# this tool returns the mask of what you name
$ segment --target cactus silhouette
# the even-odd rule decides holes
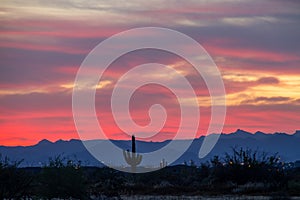
[[[163,168],[167,166],[167,161],[166,163],[165,159],[162,159],[161,163],[160,161],[160,168]]]
[[[142,155],[136,154],[136,152],[135,137],[133,134],[132,139],[132,150],[130,153],[127,149],[127,151],[123,150],[123,154],[124,158],[127,163],[127,164],[131,166],[131,172],[134,173],[136,172],[136,166],[140,164],[142,160]]]

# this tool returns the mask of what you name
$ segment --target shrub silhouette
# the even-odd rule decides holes
[[[292,168],[284,169],[279,157],[277,154],[271,155],[261,152],[240,148],[241,149],[233,148],[231,153],[227,153],[222,157],[216,156],[207,163],[203,163],[199,166],[193,165],[186,165],[168,166],[153,172],[138,174],[127,173],[119,171],[106,167],[101,168],[95,167],[82,167],[80,161],[68,160],[59,156],[49,160],[48,164],[41,168],[18,168],[20,162],[11,162],[6,158],[0,157],[0,199],[25,199],[26,197],[48,199],[57,198],[70,199],[68,198],[87,199],[91,197],[99,198],[118,197],[122,195],[133,195],[137,194],[144,195],[201,195],[205,194],[210,195],[218,195],[231,193],[248,194],[275,194],[272,196],[295,195],[299,195],[300,178],[300,168]]]
[[[50,198],[48,199],[55,198],[77,198],[84,199],[86,196],[86,191],[85,182],[80,164],[80,162],[76,162],[69,160],[65,163],[66,158],[61,158],[61,156],[58,156],[53,159],[50,157],[48,165],[43,167],[41,172],[39,181],[41,186],[39,190],[40,192],[40,196]]]
[[[96,168],[90,171],[88,179],[89,180],[90,186],[89,190],[91,194],[96,195],[94,196],[104,195],[108,197],[117,196],[119,196],[119,192],[120,193],[124,192],[125,186],[125,182],[128,181],[128,177],[125,177],[126,174],[122,172],[106,167],[102,167],[104,168]]]
[[[280,161],[280,157],[276,154],[269,156],[264,152],[253,151],[250,149],[246,149],[240,148],[239,150],[236,148],[232,148],[232,154],[226,153],[223,163],[220,158],[216,156],[211,160],[212,170],[213,170],[212,174],[214,182],[228,182],[230,181],[235,184],[240,185],[245,184],[250,182],[255,183],[263,183],[265,187],[270,189],[281,188],[286,186],[286,181],[282,163]]]
[[[31,182],[32,184],[33,177],[32,177],[24,171],[20,170],[18,167],[21,163],[23,161],[19,161],[11,162],[6,156],[4,159],[0,153],[0,199],[19,199],[27,195],[28,195],[29,190]]]

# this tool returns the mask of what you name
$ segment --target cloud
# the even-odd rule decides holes
[[[125,2],[117,0],[107,1],[82,1],[58,0],[43,2],[31,0],[25,2],[21,1],[3,1],[0,10],[0,114],[1,142],[8,144],[28,144],[44,138],[53,139],[78,137],[72,120],[71,95],[72,85],[78,69],[88,52],[100,42],[114,34],[129,28],[148,26],[161,26],[181,31],[196,40],[209,52],[221,71],[227,94],[228,113],[224,132],[231,132],[238,128],[259,129],[263,131],[293,131],[298,128],[299,96],[300,78],[299,80],[300,40],[299,4],[297,0],[281,1],[214,0],[210,1],[192,0],[187,2],[175,1],[158,1],[144,2],[136,0]],[[107,132],[117,138],[126,138],[124,133],[115,126],[110,110],[110,98],[113,86],[123,73],[136,66],[150,62],[156,62],[171,66],[188,79],[199,98],[201,113],[201,122],[198,135],[205,132],[210,120],[210,97],[204,81],[187,62],[169,52],[149,50],[136,51],[122,56],[113,63],[105,73],[96,95],[96,107]],[[171,115],[164,130],[165,134],[176,131],[178,116],[177,103],[173,94],[159,87],[151,86],[140,89],[134,96],[132,107],[134,118],[140,123],[147,123],[148,107],[154,103],[162,103]],[[174,80],[173,84],[180,89],[180,84]],[[189,47],[183,45],[179,47],[188,51]],[[29,143],[22,141],[22,137],[27,138]],[[179,46],[175,41],[172,45]],[[162,136],[156,136],[157,141]],[[11,143],[6,139],[12,138]]]
[[[300,104],[300,99],[296,99],[294,102],[298,104]]]
[[[223,22],[227,24],[238,26],[251,26],[253,25],[263,23],[261,24],[268,23],[275,23],[279,20],[273,17],[268,17],[264,16],[262,17],[228,17],[222,19],[222,23]]]
[[[274,104],[281,103],[289,103],[291,99],[292,98],[286,97],[276,96],[278,97],[259,97],[252,99],[246,100],[241,103],[246,104],[258,104],[256,103],[271,104],[269,103],[273,104],[276,103]]]
[[[257,76],[248,74],[242,74],[228,73],[223,75],[223,78],[227,94],[231,94],[238,93],[249,90],[254,87],[263,87],[266,85],[275,85],[280,83],[279,79],[275,77],[265,77],[257,78]]]
[[[256,81],[260,84],[279,84],[280,82],[280,80],[274,77],[263,77],[259,79]]]
[[[295,115],[296,112],[300,112],[300,106],[291,104],[284,103],[282,104],[274,104],[252,105],[228,106],[227,109],[227,116],[224,128],[225,132],[231,132],[235,131],[234,127],[244,127],[248,130],[254,132],[258,130],[271,133],[276,131],[281,132],[294,133],[298,126],[297,124],[300,119],[299,115]]]

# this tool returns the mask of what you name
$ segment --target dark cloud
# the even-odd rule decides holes
[[[293,102],[298,103],[300,104],[300,99],[297,99]]]
[[[259,79],[256,81],[260,84],[279,84],[280,82],[280,80],[274,77],[264,77]]]
[[[0,83],[14,86],[19,85],[41,85],[55,83],[67,80],[69,81],[76,77],[73,75],[69,76],[65,74],[59,73],[58,68],[66,66],[71,66],[78,69],[84,57],[85,56],[74,56],[55,52],[37,51],[17,49],[12,49],[8,48],[4,49],[2,48],[0,56],[4,58],[0,60]]]
[[[40,93],[20,94],[0,96],[0,101],[1,102],[0,109],[2,114],[4,112],[13,116],[16,115],[16,116],[21,115],[26,116],[27,113],[29,117],[32,114],[37,114],[41,117],[49,115],[57,115],[58,117],[62,114],[63,115],[67,115],[71,114],[72,104],[72,99],[71,92],[55,92],[51,93]]]

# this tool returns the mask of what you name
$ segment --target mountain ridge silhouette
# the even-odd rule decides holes
[[[210,160],[214,155],[223,156],[226,152],[230,152],[232,147],[243,148],[248,148],[254,150],[263,151],[270,154],[278,153],[281,157],[283,161],[293,161],[300,160],[300,130],[296,130],[294,134],[289,134],[276,132],[272,134],[259,131],[253,133],[238,129],[236,131],[228,134],[221,133],[218,142],[210,153],[203,159],[198,159],[198,153],[205,136],[200,136],[199,138],[195,138],[189,148],[173,165],[180,164],[192,160],[197,164]],[[12,161],[25,159],[21,166],[41,166],[46,165],[49,159],[59,155],[67,159],[78,160],[82,161],[83,165],[92,166],[103,166],[103,164],[94,158],[85,148],[81,140],[76,139],[66,140],[57,140],[56,142],[52,142],[46,139],[44,139],[34,145],[28,146],[16,146],[12,147],[8,146],[0,146],[0,155],[9,157]],[[154,151],[168,144],[170,140],[159,142],[149,142],[137,140],[137,152],[142,153]],[[131,140],[111,140],[115,145],[125,150],[131,148]],[[89,142],[101,141],[108,142],[108,140],[90,140]]]

